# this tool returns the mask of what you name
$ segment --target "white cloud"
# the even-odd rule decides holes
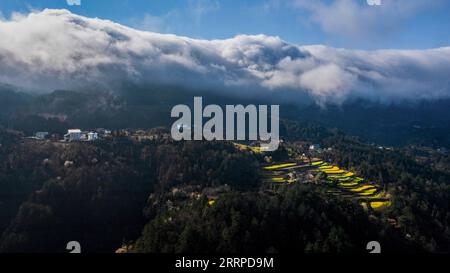
[[[71,6],[80,6],[81,4],[81,0],[66,0],[67,4]]]
[[[308,11],[310,17],[306,19],[318,25],[325,33],[348,39],[355,41],[363,41],[379,39],[390,33],[394,33],[408,19],[420,12],[434,7],[438,7],[444,0],[437,0],[432,1],[424,0],[385,0],[381,1],[381,5],[369,5],[366,0],[333,0],[329,1],[307,0],[292,0],[291,3],[297,8]]]
[[[220,3],[216,0],[188,0],[185,6],[180,6],[160,15],[155,15],[147,13],[141,18],[132,18],[129,24],[138,29],[148,31],[153,31],[165,33],[171,33],[184,30],[201,24],[204,16],[217,11],[220,9]],[[185,23],[189,21],[189,25]]]
[[[188,3],[188,10],[196,21],[197,23],[201,21],[202,17],[206,14],[217,11],[220,9],[220,5],[218,1],[216,0],[189,0]]]
[[[299,78],[300,85],[303,86],[309,90],[314,90],[316,96],[322,99],[334,98],[335,102],[340,102],[347,97],[348,93],[351,90],[356,87],[357,80],[357,76],[345,70],[333,62],[328,64],[320,65],[303,73]]]
[[[360,51],[332,48],[324,46],[300,46],[289,44],[276,37],[243,35],[224,40],[201,40],[134,30],[109,21],[82,17],[65,10],[45,10],[27,15],[14,15],[11,20],[0,22],[0,82],[16,85],[34,90],[49,91],[62,88],[81,89],[115,88],[120,84],[127,81],[138,83],[164,83],[177,84],[193,88],[201,87],[250,95],[264,95],[287,91],[297,97],[310,96],[320,103],[330,102],[339,103],[351,98],[366,98],[389,101],[444,98],[450,97],[450,47],[426,50],[394,50]]]
[[[162,16],[154,16],[150,14],[145,14],[143,18],[138,20],[137,19],[133,19],[131,20],[133,25],[135,25],[140,29],[148,31],[165,33],[170,31],[168,17],[169,19],[171,14],[169,14]]]

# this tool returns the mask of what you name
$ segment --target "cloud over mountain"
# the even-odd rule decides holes
[[[360,97],[386,101],[443,98],[450,97],[450,47],[426,50],[401,50],[358,51],[318,46],[300,46],[287,43],[277,37],[240,35],[226,40],[199,40],[176,36],[139,31],[105,20],[82,17],[65,10],[45,10],[26,15],[16,14],[8,21],[0,20],[0,82],[11,84],[34,90],[72,89],[91,88],[115,89],[119,84],[128,81],[136,83],[168,83],[197,88],[207,88],[246,94],[275,94],[288,91],[292,95],[300,97],[307,94],[320,102],[342,102],[350,98]]]

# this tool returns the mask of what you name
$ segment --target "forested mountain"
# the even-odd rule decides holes
[[[381,150],[376,146],[365,144],[344,134],[315,125],[293,122],[283,122],[282,126],[287,144],[301,140],[300,150],[306,143],[319,143],[331,149],[323,155],[328,161],[354,171],[382,185],[392,196],[392,206],[382,211],[364,210],[357,202],[328,194],[326,186],[297,184],[275,193],[262,190],[259,170],[265,162],[265,156],[240,150],[230,143],[214,142],[174,142],[168,138],[138,141],[116,133],[112,140],[89,143],[64,143],[27,140],[19,132],[1,129],[0,163],[1,227],[0,251],[5,252],[64,252],[67,241],[79,240],[85,252],[112,252],[124,245],[134,252],[233,253],[333,252],[364,252],[367,241],[376,240],[382,242],[384,251],[395,252],[450,251],[450,212],[449,205],[450,191],[448,167],[423,165],[417,162],[407,150]],[[282,147],[277,153],[267,155],[279,160],[287,159],[286,149]],[[213,205],[209,205],[208,196],[216,196],[217,200]]]
[[[8,252],[64,251],[66,242],[77,239],[85,243],[86,251],[112,251],[120,246],[123,241],[135,239],[138,235],[145,220],[143,212],[147,199],[151,193],[163,193],[180,184],[207,186],[216,186],[227,183],[238,189],[256,188],[258,163],[248,155],[239,153],[230,145],[206,143],[137,143],[123,138],[93,145],[77,143],[39,143],[17,139],[9,133],[2,131],[1,140],[1,154],[2,162],[0,166],[0,194],[2,198],[1,230],[3,234],[0,245],[0,250]]]
[[[45,131],[63,133],[69,128],[108,128],[112,129],[133,128],[149,128],[171,125],[170,112],[173,106],[180,104],[193,105],[193,95],[203,96],[204,104],[216,104],[220,105],[233,104],[274,104],[264,99],[237,98],[232,94],[226,95],[207,90],[195,91],[175,86],[157,85],[143,87],[125,84],[121,92],[57,91],[48,94],[32,95],[15,91],[11,86],[0,86],[0,124],[7,128],[18,130],[30,135],[37,131]],[[450,106],[450,101],[446,100],[385,104],[359,100],[348,102],[338,106],[334,105],[320,106],[316,104],[299,105],[281,101],[281,118],[312,124],[318,124],[326,128],[335,128],[353,136],[357,136],[366,142],[392,146],[415,145],[422,145],[436,148],[445,147],[450,148],[450,143],[447,137],[450,133],[450,117],[446,113]]]

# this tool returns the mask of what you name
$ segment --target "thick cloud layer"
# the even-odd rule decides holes
[[[288,91],[292,95],[300,97],[308,94],[319,102],[340,103],[350,98],[367,98],[385,101],[450,98],[450,48],[445,48],[417,51],[382,50],[373,52],[338,49],[322,46],[300,46],[289,44],[276,37],[244,35],[225,40],[198,40],[177,36],[138,31],[109,21],[82,17],[65,10],[45,10],[24,15],[15,15],[10,21],[0,21],[0,82],[11,84],[38,91],[66,88],[74,89],[87,88],[112,90],[125,81],[132,81],[136,83],[164,83],[177,84],[189,87],[199,87],[246,94],[275,94]]]

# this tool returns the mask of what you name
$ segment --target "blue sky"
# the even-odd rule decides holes
[[[68,5],[67,0],[9,0],[0,2],[0,17],[8,19],[13,12],[26,13],[33,9],[54,8],[65,8],[77,14],[111,20],[140,29],[165,33],[171,33],[195,38],[214,39],[230,38],[238,34],[262,34],[279,36],[284,40],[299,44],[323,44],[338,47],[365,49],[394,48],[399,49],[420,49],[450,46],[450,0],[381,0],[381,6],[369,6],[365,0],[222,0],[80,0],[82,5]]]

